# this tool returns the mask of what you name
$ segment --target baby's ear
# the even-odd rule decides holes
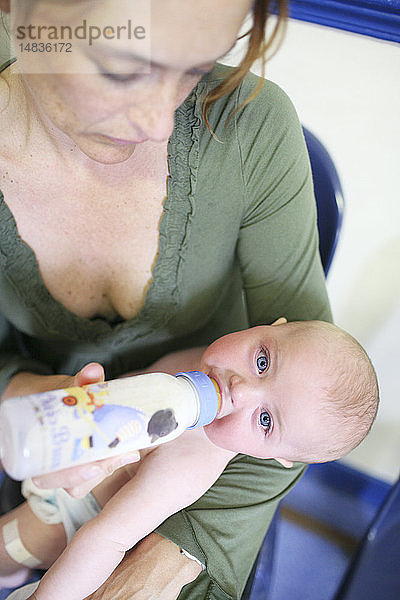
[[[287,322],[287,320],[285,317],[281,317],[279,318],[270,325],[272,326],[279,325],[288,323]]]
[[[285,459],[279,458],[275,458],[276,461],[280,463],[280,464],[286,468],[290,468],[293,467],[293,462]]]

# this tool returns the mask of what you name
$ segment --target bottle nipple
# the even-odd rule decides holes
[[[218,404],[217,415],[219,414],[221,407],[221,392],[218,384],[211,376],[210,379],[214,386],[216,390],[218,399]]]

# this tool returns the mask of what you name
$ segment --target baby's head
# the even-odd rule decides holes
[[[291,466],[294,461],[309,463],[329,461],[343,457],[362,441],[370,429],[375,418],[379,400],[378,384],[374,369],[365,351],[355,339],[337,326],[320,321],[286,322],[282,319],[270,326],[261,326],[227,335],[212,343],[202,357],[201,369],[217,382],[221,390],[222,406],[216,420],[205,428],[206,435],[217,445],[238,452],[262,458],[274,458],[286,466]]]

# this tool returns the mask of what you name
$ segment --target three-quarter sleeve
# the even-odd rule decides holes
[[[246,108],[246,122],[257,123],[254,132],[254,139],[250,138],[243,122],[244,110],[237,118],[237,133],[243,178],[246,194],[246,209],[239,233],[238,252],[250,325],[266,323],[266,314],[274,319],[283,316],[290,320],[320,319],[328,321],[332,319],[318,247],[318,235],[314,194],[310,164],[304,138],[297,114],[287,95],[277,86],[268,81],[255,101]]]

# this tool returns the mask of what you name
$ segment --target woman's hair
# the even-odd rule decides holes
[[[261,58],[262,66],[262,74],[264,74],[266,59],[266,54],[271,48],[278,38],[278,43],[282,37],[285,27],[287,15],[287,0],[254,0],[252,7],[252,13],[253,23],[251,29],[239,39],[249,36],[247,51],[245,55],[237,67],[220,83],[214,88],[206,93],[203,103],[203,115],[206,123],[210,130],[210,127],[207,116],[211,104],[235,89],[241,82],[250,69],[252,65],[257,59]],[[266,38],[266,27],[268,16],[273,12],[277,12],[277,19],[270,36]],[[237,108],[231,114],[229,118],[236,112],[247,104],[260,92],[263,82],[261,78],[258,86],[250,96]]]

